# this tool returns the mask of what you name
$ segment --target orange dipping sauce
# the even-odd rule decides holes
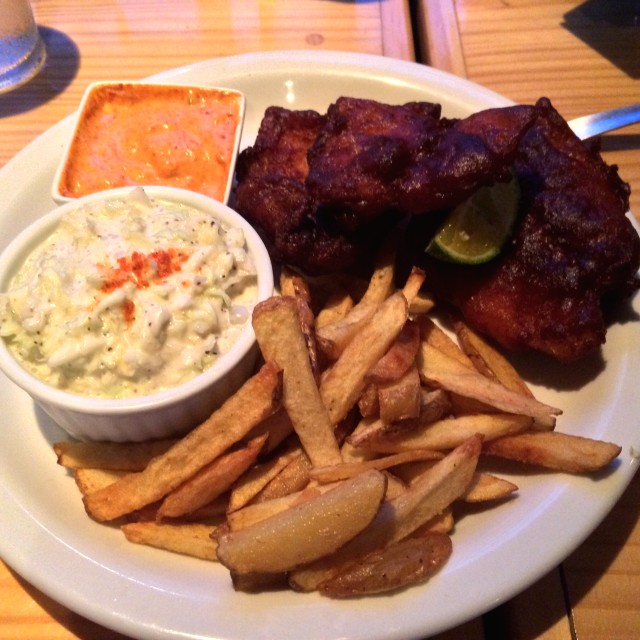
[[[226,203],[233,174],[244,112],[244,96],[239,92],[225,89],[139,83],[97,83],[90,88],[85,96],[74,135],[57,179],[57,188],[61,197],[73,198],[107,189],[126,186],[163,185],[183,188],[202,193]]]

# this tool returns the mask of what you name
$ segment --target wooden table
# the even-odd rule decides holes
[[[294,4],[269,0],[193,0],[177,3],[160,0],[86,0],[72,5],[62,0],[32,0],[50,54],[46,68],[34,82],[0,98],[0,167],[35,137],[74,110],[87,83],[103,79],[137,79],[173,67],[223,55],[279,49],[327,49],[363,52],[428,63],[485,85],[517,101],[530,102],[546,94],[566,118],[640,100],[640,40],[636,28],[618,24],[611,18],[585,15],[588,6],[607,3],[584,3],[550,0],[423,0],[411,3],[400,0],[357,2],[299,0]],[[440,640],[510,638],[555,639],[637,638],[640,630],[640,476],[636,478],[606,521],[565,563],[522,594],[480,618],[439,636]],[[111,640],[122,637],[58,605],[0,562],[0,637],[57,640],[73,638]],[[634,190],[632,210],[640,214],[640,128],[634,127],[603,138],[605,158],[617,164]]]

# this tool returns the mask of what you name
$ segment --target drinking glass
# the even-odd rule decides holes
[[[26,0],[0,0],[0,93],[8,91],[27,82],[39,71],[46,57],[45,48],[36,25],[30,2]]]

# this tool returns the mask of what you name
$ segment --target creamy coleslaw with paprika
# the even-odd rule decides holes
[[[160,391],[182,384],[207,368],[230,347],[250,318],[257,293],[257,274],[241,229],[230,227],[209,214],[181,203],[152,199],[140,187],[121,199],[86,203],[66,214],[51,237],[34,249],[13,278],[7,291],[0,295],[0,334],[23,367],[45,382],[72,393],[107,398],[132,397]]]

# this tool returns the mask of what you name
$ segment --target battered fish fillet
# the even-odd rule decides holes
[[[461,120],[451,120],[440,117],[440,105],[423,102],[389,105],[370,100],[342,97],[329,107],[324,124],[308,155],[309,167],[307,187],[317,202],[354,214],[357,221],[367,220],[391,209],[410,214],[421,214],[457,204],[480,186],[494,181],[505,174],[514,154],[519,138],[533,119],[533,107],[523,106],[485,110]]]
[[[267,109],[254,146],[242,152],[237,163],[236,209],[263,232],[275,260],[315,274],[349,270],[371,258],[390,227],[411,214],[406,254],[427,270],[427,281],[436,294],[456,306],[472,326],[511,350],[538,350],[568,362],[596,351],[604,341],[606,331],[602,308],[606,298],[628,296],[638,287],[637,273],[640,262],[640,239],[627,217],[629,189],[612,168],[578,139],[546,98],[536,104],[485,110],[460,120],[441,119],[439,105],[420,103],[390,106],[369,100],[340,97],[324,116],[312,111],[295,111],[274,107]],[[424,248],[445,213],[480,187],[505,178],[514,167],[523,191],[519,221],[510,243],[497,259],[485,265],[471,267],[448,264],[425,258]]]
[[[573,133],[547,99],[541,99],[535,106],[536,120],[519,143],[515,161],[515,169],[522,188],[521,220],[507,249],[495,260],[483,266],[449,265],[433,260],[424,265],[428,272],[427,281],[438,295],[454,304],[471,325],[509,349],[541,351],[565,362],[576,360],[598,349],[605,341],[606,326],[603,317],[603,304],[608,298],[628,296],[638,288],[638,269],[640,265],[640,242],[638,235],[627,217],[629,188],[619,177],[616,168],[605,164],[598,153],[590,150]]]
[[[254,145],[240,153],[237,164],[237,186],[234,205],[239,212],[262,231],[275,259],[313,273],[335,272],[352,268],[372,256],[383,237],[405,214],[424,213],[460,202],[475,189],[504,175],[512,161],[518,140],[532,119],[533,107],[513,107],[486,111],[463,120],[448,120],[440,117],[440,105],[426,102],[388,105],[371,100],[340,97],[323,116],[313,111],[294,111],[272,106],[266,110]]]
[[[314,111],[294,111],[277,107],[271,107],[266,110],[254,145],[241,153],[237,162],[237,184],[234,207],[262,232],[275,261],[294,265],[311,272],[324,271],[330,267],[339,270],[350,267],[358,260],[361,243],[359,238],[351,239],[333,225],[328,217],[322,217],[316,203],[306,189],[305,182],[308,171],[307,152],[317,137],[325,118]]]

